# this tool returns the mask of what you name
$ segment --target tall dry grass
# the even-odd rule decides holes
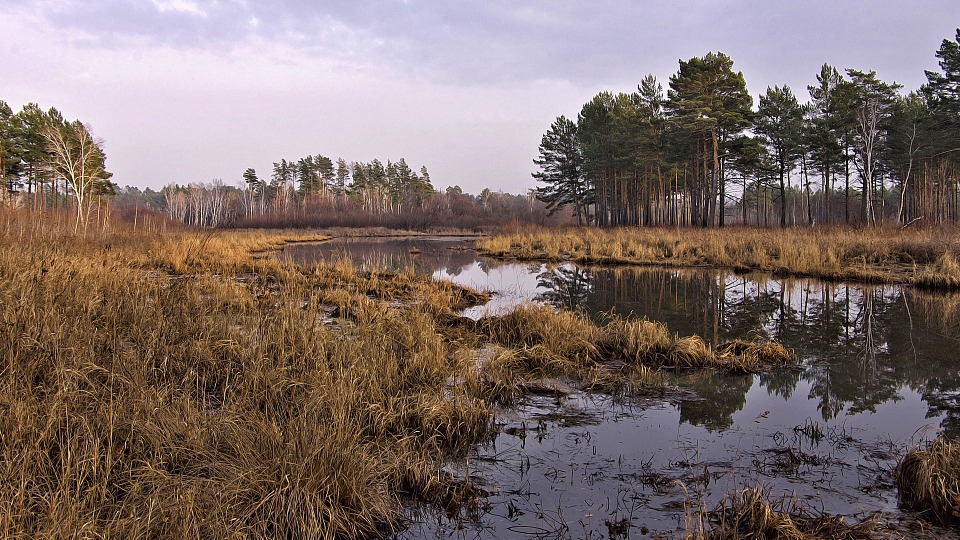
[[[955,525],[960,523],[960,444],[941,435],[930,444],[916,448],[907,453],[898,465],[895,472],[900,502],[907,509],[918,512],[925,517],[938,523]]]
[[[185,232],[153,236],[118,232],[81,237],[14,217],[0,231],[0,525],[0,536],[7,538],[48,537],[358,538],[378,535],[397,526],[405,497],[445,504],[459,493],[455,480],[441,472],[445,460],[483,439],[491,423],[490,409],[484,401],[448,384],[451,376],[467,370],[437,327],[435,313],[464,301],[458,291],[405,276],[362,275],[345,264],[312,272],[252,256],[250,251],[276,245],[282,237],[267,233],[213,234]],[[330,323],[330,304],[343,315],[338,323]],[[401,300],[405,309],[390,307]]]
[[[478,248],[491,256],[525,259],[591,263],[728,267],[740,270],[760,270],[780,274],[877,283],[890,282],[907,283],[930,288],[960,288],[960,237],[953,229],[868,229],[828,228],[758,229],[750,228],[700,229],[651,228],[594,229],[590,228],[562,229],[533,228],[478,241]]]

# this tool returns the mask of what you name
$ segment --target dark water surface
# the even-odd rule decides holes
[[[450,466],[460,475],[470,474],[490,492],[486,506],[469,519],[451,519],[433,512],[417,515],[401,537],[530,538],[606,538],[619,531],[634,539],[692,529],[697,508],[711,508],[728,492],[760,484],[776,495],[791,495],[817,510],[860,518],[878,512],[893,523],[912,517],[898,511],[891,471],[905,449],[942,431],[960,436],[960,295],[920,292],[907,288],[839,284],[805,279],[775,279],[762,275],[740,276],[718,269],[609,268],[494,261],[460,249],[471,239],[439,237],[428,239],[364,239],[288,246],[281,256],[304,263],[347,256],[368,267],[414,271],[496,293],[491,304],[467,311],[468,317],[497,313],[529,300],[585,311],[599,317],[609,310],[665,322],[675,333],[700,335],[709,341],[761,336],[777,339],[800,354],[802,366],[754,376],[693,375],[676,378],[676,384],[695,393],[698,398],[643,402],[616,401],[607,396],[579,393],[560,398],[534,396],[497,415],[503,426],[493,443],[477,450],[468,462]]]

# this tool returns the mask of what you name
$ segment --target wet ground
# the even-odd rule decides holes
[[[860,519],[879,512],[885,521],[895,524],[914,517],[898,511],[891,471],[904,450],[943,431],[960,435],[960,295],[917,292],[903,288],[851,285],[756,275],[739,276],[720,269],[598,268],[494,261],[468,250],[470,239],[444,237],[428,239],[369,239],[288,246],[282,256],[302,262],[346,256],[374,268],[414,271],[496,293],[492,303],[465,313],[474,317],[503,311],[528,300],[584,311],[599,317],[608,310],[662,321],[679,334],[698,334],[711,341],[758,336],[778,339],[803,358],[800,368],[776,370],[759,376],[676,375],[675,383],[697,398],[647,401],[616,400],[608,396],[575,392],[566,396],[530,396],[497,416],[501,428],[494,442],[477,450],[466,463],[450,464],[456,474],[473,478],[489,493],[484,505],[472,514],[449,517],[433,511],[412,512],[410,527],[398,537],[547,538],[669,537],[696,527],[697,510],[712,508],[726,493],[761,484],[775,496],[794,496],[813,509]],[[949,536],[951,531],[932,529],[933,536]]]

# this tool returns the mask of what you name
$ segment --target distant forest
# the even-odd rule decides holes
[[[272,227],[379,226],[416,229],[444,227],[480,227],[512,223],[523,224],[564,223],[570,219],[549,216],[545,204],[535,198],[532,191],[521,195],[504,194],[485,189],[478,195],[469,195],[456,185],[441,191],[435,189],[425,165],[414,171],[403,158],[393,161],[348,162],[319,155],[275,162],[269,176],[263,179],[250,167],[231,186],[220,180],[168,185],[159,191],[128,186],[121,189],[110,180],[102,141],[93,136],[88,126],[78,120],[67,122],[56,108],[45,110],[32,102],[15,114],[6,102],[0,101],[0,202],[7,206],[29,208],[34,210],[76,208],[78,230],[92,220],[105,223],[112,216],[135,221],[141,216],[159,218],[201,227]]]
[[[532,191],[525,195],[504,194],[485,189],[476,197],[463,192],[459,186],[452,186],[441,192],[433,187],[428,169],[422,165],[416,173],[403,158],[393,161],[348,162],[341,158],[336,161],[319,154],[292,160],[282,159],[274,164],[269,178],[261,178],[253,167],[245,170],[241,187],[230,187],[217,180],[208,184],[168,185],[161,191],[162,201],[158,201],[170,219],[198,226],[280,227],[363,226],[373,225],[421,230],[438,227],[481,227],[514,222],[521,224],[557,222],[563,218],[550,219],[545,204],[536,199]]]
[[[803,105],[788,86],[767,88],[755,109],[742,72],[734,72],[732,59],[720,52],[680,62],[679,72],[670,77],[667,92],[651,74],[631,93],[600,92],[583,106],[575,121],[560,115],[542,138],[535,177],[540,183],[536,195],[554,211],[567,208],[578,222],[607,226],[632,225],[686,225],[710,227],[734,223],[768,226],[825,223],[865,225],[958,222],[960,210],[960,28],[954,41],[945,39],[936,54],[942,71],[925,73],[929,81],[918,90],[902,95],[900,85],[881,81],[874,71],[844,70],[824,64],[807,90],[811,99]]]

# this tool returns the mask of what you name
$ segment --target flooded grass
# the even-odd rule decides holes
[[[792,498],[784,497],[773,499],[768,490],[756,486],[726,496],[710,514],[711,525],[706,530],[688,534],[687,538],[718,540],[745,540],[762,539],[795,540],[833,539],[838,540],[870,540],[882,537],[878,518],[870,518],[850,524],[844,517],[820,512]]]
[[[733,340],[719,344],[715,351],[699,336],[679,336],[670,332],[663,323],[608,314],[605,322],[599,325],[582,313],[557,309],[547,306],[529,304],[519,307],[504,316],[484,318],[479,321],[480,332],[496,343],[518,349],[519,353],[527,362],[522,365],[526,372],[536,375],[561,375],[582,377],[600,363],[612,359],[653,368],[701,369],[710,368],[729,373],[756,373],[774,366],[796,365],[798,357],[782,345],[770,340],[747,341]]]
[[[738,272],[763,271],[779,276],[804,276],[830,280],[872,283],[906,283],[925,288],[954,289],[960,287],[960,263],[957,258],[960,248],[956,235],[944,229],[908,230],[854,229],[831,227],[810,229],[800,228],[780,229],[728,228],[717,230],[701,230],[668,228],[576,229],[533,229],[479,240],[478,249],[491,256],[529,260],[570,261],[586,264],[631,264],[677,266],[711,266],[731,268]]]

